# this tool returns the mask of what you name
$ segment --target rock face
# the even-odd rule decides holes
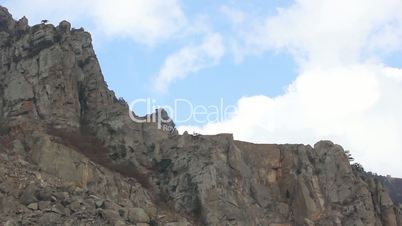
[[[382,182],[389,193],[391,197],[391,198],[395,203],[396,204],[402,204],[402,179],[398,178],[393,178],[389,176],[386,177],[382,176],[376,176],[376,178]]]
[[[70,23],[63,21],[56,27],[50,24],[42,24],[29,27],[26,17],[16,22],[4,7],[0,7],[0,221],[7,225],[167,225],[173,226],[202,225],[286,226],[291,225],[351,225],[402,226],[401,208],[395,205],[379,179],[351,166],[342,148],[328,141],[321,141],[314,146],[296,145],[254,144],[234,140],[231,134],[222,134],[213,136],[195,135],[178,135],[173,122],[165,123],[161,130],[157,123],[134,122],[130,117],[127,104],[115,97],[114,93],[107,88],[91,43],[91,35],[82,29],[72,29]],[[149,117],[169,119],[164,111],[158,111]]]

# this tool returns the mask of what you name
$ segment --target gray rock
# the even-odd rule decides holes
[[[39,201],[38,204],[38,208],[41,210],[49,210],[51,209],[51,205],[50,201]]]
[[[17,30],[24,31],[26,31],[29,27],[28,23],[28,19],[24,16],[17,22]]]
[[[191,224],[187,222],[169,222],[162,225],[166,226],[191,226]]]
[[[138,226],[149,226],[149,224],[145,223],[138,223],[134,225]]]
[[[115,222],[114,225],[115,226],[123,226],[127,225],[124,221],[120,220],[119,220]]]
[[[59,29],[65,32],[69,32],[71,29],[71,24],[67,21],[64,20],[60,22],[59,25]]]
[[[52,199],[52,193],[49,188],[40,188],[39,190],[38,188],[37,194],[37,198],[42,201],[51,201]]]
[[[4,224],[4,226],[17,226],[17,223],[13,220],[7,220]]]
[[[32,203],[27,206],[27,207],[32,210],[38,210],[38,203]]]
[[[40,225],[54,225],[58,223],[60,223],[61,220],[60,215],[56,214],[58,213],[48,212],[44,212],[42,216],[38,219]]]
[[[69,205],[71,206],[69,206],[71,210],[76,212],[77,211],[81,208],[81,202],[79,201],[74,201]]]
[[[29,205],[30,204],[38,201],[38,199],[36,197],[37,186],[34,184],[29,184],[25,189],[22,194],[20,198],[20,202],[25,205]]]
[[[95,201],[95,204],[96,208],[103,208],[104,206],[104,201],[102,200],[99,200]]]
[[[65,209],[63,205],[59,203],[56,203],[55,205],[51,207],[51,211],[59,214],[65,214]]]
[[[110,224],[114,224],[118,222],[118,221],[122,221],[122,220],[118,212],[114,210],[106,209],[107,210],[103,210],[102,209],[101,214],[105,220],[106,219]]]
[[[139,208],[132,208],[128,209],[128,220],[132,223],[148,223],[150,220],[149,216],[147,214],[143,209]]]

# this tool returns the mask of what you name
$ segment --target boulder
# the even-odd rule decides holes
[[[32,210],[38,210],[38,203],[32,203],[27,206],[27,207]]]
[[[129,209],[128,210],[128,220],[132,223],[147,223],[151,220],[150,219],[146,212],[141,208],[131,208]]]
[[[34,184],[29,184],[25,189],[22,194],[20,198],[20,202],[25,205],[29,205],[30,204],[38,201],[37,196],[36,198],[36,194],[38,187]]]
[[[28,30],[29,26],[28,24],[28,20],[24,15],[17,23],[17,30],[21,31],[25,31]]]
[[[102,210],[100,211],[100,215],[108,222],[111,224],[114,224],[118,222],[118,221],[122,221],[122,220],[118,212],[114,210],[108,209],[104,210]]]
[[[61,31],[65,32],[69,32],[71,29],[71,24],[67,21],[64,20],[60,22],[58,27]]]

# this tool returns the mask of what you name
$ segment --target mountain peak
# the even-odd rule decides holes
[[[234,225],[391,225],[402,226],[402,210],[395,205],[381,182],[362,170],[352,167],[343,148],[329,141],[318,142],[314,147],[298,144],[255,144],[233,140],[233,135],[179,135],[165,110],[159,109],[148,117],[160,119],[155,121],[139,121],[130,117],[131,113],[126,102],[118,99],[106,85],[92,43],[91,35],[82,29],[74,29],[69,22],[63,21],[56,27],[45,22],[30,27],[26,18],[15,21],[5,8],[0,7],[0,221],[8,225],[82,224],[97,225]],[[173,130],[167,131],[160,127],[159,121],[163,122]]]

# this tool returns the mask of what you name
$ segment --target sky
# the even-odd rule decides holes
[[[205,134],[232,133],[236,139],[259,143],[296,143],[313,144],[320,140],[332,140],[351,152],[355,159],[364,166],[366,170],[382,174],[402,177],[402,105],[400,100],[402,96],[402,11],[402,0],[255,0],[251,1],[231,0],[214,1],[210,0],[116,0],[112,1],[100,0],[0,0],[0,4],[7,7],[16,19],[26,15],[32,25],[46,19],[56,25],[62,20],[69,20],[75,28],[83,27],[92,34],[93,42],[104,76],[110,88],[129,103],[136,114],[143,115],[152,111],[158,106],[173,107],[170,113],[175,120],[180,132],[187,131]],[[214,117],[210,117],[215,108],[220,111]],[[148,100],[152,103],[149,108],[143,100]]]

